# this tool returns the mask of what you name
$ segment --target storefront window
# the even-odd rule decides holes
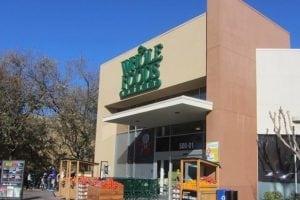
[[[205,132],[205,121],[195,121],[197,122],[192,122],[183,124],[173,125],[172,128],[172,135],[177,135],[193,133]]]
[[[171,133],[171,128],[170,126],[166,126],[164,127],[157,127],[156,130],[156,137],[165,137],[170,135]]]
[[[159,152],[166,152],[170,150],[170,137],[166,137],[162,138],[157,138],[156,141],[156,151]]]
[[[199,99],[206,100],[206,87],[202,87],[200,88],[199,88],[195,90],[187,92],[182,95],[184,95]]]
[[[198,121],[196,122],[188,123],[169,126],[168,127],[164,127],[156,128],[156,152],[179,151],[184,151],[189,150],[187,151],[204,149],[205,137],[205,122],[203,121]]]

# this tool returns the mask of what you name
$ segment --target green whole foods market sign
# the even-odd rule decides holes
[[[151,90],[159,88],[161,85],[161,80],[159,79],[160,75],[159,69],[160,63],[164,57],[160,54],[163,47],[163,44],[158,44],[152,49],[148,49],[142,46],[138,47],[138,54],[127,59],[121,62],[123,74],[122,79],[122,87],[120,93],[120,98],[124,98],[142,93]]]

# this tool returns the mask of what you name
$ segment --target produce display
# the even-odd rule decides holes
[[[205,177],[201,177],[200,180],[200,187],[212,187],[216,186],[217,182],[216,179],[213,178],[209,176],[203,176]]]
[[[180,191],[180,198],[183,200],[197,200],[195,199],[216,200],[217,198],[217,194],[216,192],[218,188],[219,168],[219,164],[215,163],[205,160],[197,158],[185,159],[181,160],[180,165],[181,176],[180,181],[181,186]]]
[[[105,180],[101,180],[97,178],[90,178],[84,176],[80,177],[79,180],[78,180],[80,184],[85,185],[93,186],[98,187],[102,189],[113,189],[117,190],[119,189],[123,189],[124,185],[120,183],[116,181],[115,181],[111,178]]]
[[[80,176],[78,180],[79,184],[84,185],[88,185],[89,183],[92,179],[97,179],[95,178],[89,178],[85,176],[81,176],[81,178]]]
[[[59,189],[58,194],[61,199],[67,199],[88,200],[88,188],[90,183],[92,179],[97,179],[92,177],[99,174],[99,164],[91,162],[73,159],[63,159],[60,161],[59,176]]]
[[[200,181],[198,185],[200,188],[211,187],[216,187],[217,181],[213,178],[208,176],[204,176],[200,178]],[[196,190],[197,188],[197,181],[195,180],[190,180],[182,183],[182,187],[183,189],[192,190]]]
[[[183,189],[192,190],[196,190],[197,188],[197,184],[196,180],[190,180],[182,183],[182,187]]]
[[[115,181],[111,178],[104,180],[100,180],[96,178],[80,178],[82,179],[78,179],[83,183],[88,185],[88,192],[87,199],[90,200],[108,200],[106,199],[122,200],[123,198],[124,192],[124,188],[123,184],[119,183],[120,182]]]

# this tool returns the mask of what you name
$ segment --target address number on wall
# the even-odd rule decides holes
[[[181,142],[183,143],[179,143],[179,150],[190,150],[194,149],[194,143],[192,142]]]

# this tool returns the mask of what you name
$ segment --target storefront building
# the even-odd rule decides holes
[[[294,194],[296,185],[298,194],[300,190],[299,183],[300,179],[298,174],[300,172],[295,173],[295,168],[299,170],[299,160],[295,158],[291,150],[285,147],[278,137],[275,136],[273,130],[274,124],[269,116],[269,112],[278,112],[281,107],[285,113],[289,112],[291,124],[288,123],[286,128],[290,134],[296,133],[298,144],[300,144],[300,126],[299,122],[300,116],[300,95],[299,91],[300,81],[300,49],[256,49],[256,58],[257,106],[257,122],[258,144],[258,189],[261,200],[264,192],[276,190],[282,194],[285,200]],[[286,135],[284,125],[282,122],[282,133]],[[278,127],[278,120],[276,124]]]
[[[156,178],[160,180],[162,193],[168,193],[172,182],[179,168],[179,160],[188,157],[206,158],[206,149],[208,145],[214,144],[218,152],[210,159],[216,159],[220,164],[220,188],[230,188],[238,191],[239,199],[257,199],[258,176],[257,137],[257,101],[256,48],[289,48],[290,44],[288,32],[240,0],[207,0],[207,12],[163,34],[158,36],[123,54],[101,65],[96,139],[95,162],[106,161],[109,166],[109,176],[123,177]]]

